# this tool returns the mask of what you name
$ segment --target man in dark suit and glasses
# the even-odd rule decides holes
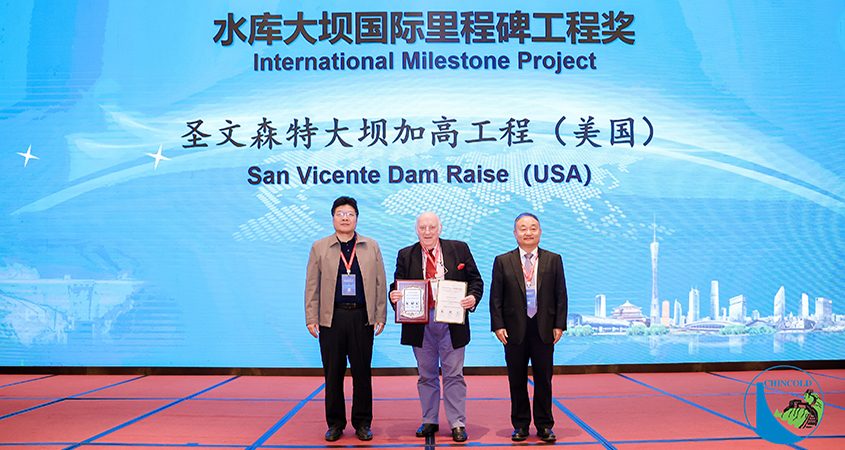
[[[533,417],[538,437],[544,442],[554,442],[556,437],[553,431],[554,419],[552,413],[552,382],[554,345],[559,341],[566,327],[567,307],[567,294],[561,255],[538,248],[541,235],[541,227],[537,217],[529,213],[522,213],[515,219],[514,234],[519,247],[496,257],[494,262],[490,295],[491,329],[504,345],[511,399],[511,419],[514,430],[512,436],[513,442],[526,440],[531,420],[531,409],[527,387],[528,365],[530,359],[534,377],[534,398]]]

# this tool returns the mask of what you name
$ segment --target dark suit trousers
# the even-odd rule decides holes
[[[554,344],[544,344],[540,339],[536,316],[527,320],[526,334],[523,343],[516,345],[509,342],[505,347],[505,352],[511,400],[511,417],[513,428],[528,428],[531,422],[531,407],[527,390],[528,364],[530,359],[534,378],[534,403],[533,411],[534,423],[537,428],[552,427],[554,423],[552,412],[552,396],[551,385],[553,370],[553,360]]]
[[[345,428],[347,422],[344,393],[344,379],[348,358],[353,380],[352,424],[356,429],[364,425],[371,426],[373,396],[372,391],[371,366],[374,337],[374,327],[367,325],[367,312],[365,308],[347,310],[338,308],[333,311],[332,327],[320,327],[319,339],[325,380],[325,404],[326,420],[329,427]]]

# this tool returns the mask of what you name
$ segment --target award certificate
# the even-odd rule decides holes
[[[461,300],[466,297],[467,287],[467,283],[462,281],[446,280],[439,280],[436,298],[435,321],[438,322],[458,324],[463,324],[465,320],[465,310],[461,304]]]

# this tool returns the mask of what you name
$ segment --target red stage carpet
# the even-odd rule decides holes
[[[267,449],[352,448],[396,449],[425,448],[426,440],[414,437],[420,416],[415,377],[374,377],[374,440],[361,443],[349,425],[340,441],[331,444],[324,442],[323,379],[316,377],[149,376],[86,376],[0,375],[0,450],[82,448],[125,449]],[[572,448],[656,448],[731,449],[779,447],[760,439],[745,422],[743,399],[747,384],[757,372],[727,372],[719,373],[663,373],[558,375],[554,380],[557,445]],[[468,443],[454,444],[442,412],[441,429],[430,447],[494,448],[544,445],[533,436],[520,445],[510,441],[509,404],[506,377],[472,376],[468,378]],[[822,423],[813,436],[796,444],[800,448],[845,449],[845,370],[812,371],[824,389],[826,406]],[[346,398],[351,399],[351,380],[347,378]]]

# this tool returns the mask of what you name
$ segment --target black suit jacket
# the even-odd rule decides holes
[[[490,297],[491,331],[503,328],[507,330],[509,344],[522,344],[525,335],[528,318],[524,276],[518,248],[496,257],[494,261]],[[568,301],[562,259],[560,255],[538,248],[537,312],[536,317],[541,340],[548,344],[554,343],[553,328],[566,329],[567,307]]]
[[[459,348],[467,345],[470,340],[469,312],[475,310],[483,295],[483,281],[467,244],[461,241],[440,239],[440,244],[444,266],[446,270],[445,279],[467,282],[467,295],[473,295],[476,299],[476,305],[465,313],[465,319],[464,324],[450,324],[449,328],[453,348]],[[423,275],[422,245],[418,242],[400,250],[397,255],[396,268],[391,290],[396,288],[396,280],[405,279],[421,279]],[[425,324],[402,324],[401,337],[401,344],[421,347],[423,342]],[[396,305],[391,302],[394,309]]]

